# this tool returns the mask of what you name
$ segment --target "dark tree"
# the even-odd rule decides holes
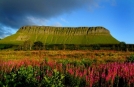
[[[120,42],[119,46],[120,44],[120,50],[122,51],[126,51],[126,43],[124,42]]]
[[[100,45],[98,44],[94,44],[92,47],[93,50],[100,50]]]
[[[33,46],[32,46],[34,50],[42,50],[43,48],[43,43],[41,41],[37,41],[35,42],[34,42]]]
[[[115,50],[115,45],[113,43],[112,48],[112,50]]]

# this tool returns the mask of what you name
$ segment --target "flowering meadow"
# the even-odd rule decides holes
[[[87,52],[79,51],[81,52],[75,51],[63,51],[65,52],[59,51],[48,51],[46,52],[40,52],[42,53],[36,52],[32,53],[34,52],[19,53],[15,52],[0,53],[1,58],[0,61],[0,87],[134,87],[134,63],[133,59],[134,59],[133,53],[113,52],[95,52],[97,51],[91,52]],[[21,58],[20,54],[25,58]],[[8,54],[8,56],[4,56]]]

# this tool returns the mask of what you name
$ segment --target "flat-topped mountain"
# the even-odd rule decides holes
[[[23,26],[25,27],[21,27],[17,33],[21,33],[25,32],[28,33],[32,33],[37,34],[35,33],[42,34],[59,34],[66,35],[64,34],[69,35],[84,35],[99,34],[110,34],[110,32],[106,29],[102,27],[57,27],[43,26]]]
[[[114,38],[110,33],[110,31],[103,27],[59,27],[43,26],[24,26],[20,28],[16,33],[1,40],[0,43],[4,43],[19,44],[24,42],[25,41],[32,41],[30,42],[40,41],[44,43],[45,44],[116,44],[120,42]]]

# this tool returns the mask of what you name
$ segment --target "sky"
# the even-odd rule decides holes
[[[118,40],[122,42],[124,42],[128,44],[134,44],[134,34],[133,36],[134,30],[134,0],[0,0],[0,38],[4,38],[5,37],[13,34],[17,32],[20,27],[29,25],[48,26],[52,26],[71,27],[79,27],[83,26],[90,27],[98,26],[102,26],[109,30],[112,36],[116,38]]]

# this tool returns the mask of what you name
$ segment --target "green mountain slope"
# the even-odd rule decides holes
[[[9,44],[19,44],[23,43],[23,42],[28,40],[32,42],[39,41],[43,42],[45,44],[117,44],[120,42],[114,38],[110,33],[108,30],[103,27],[59,27],[43,26],[23,26],[25,27],[21,27],[16,33],[1,40],[0,39],[0,43]]]

